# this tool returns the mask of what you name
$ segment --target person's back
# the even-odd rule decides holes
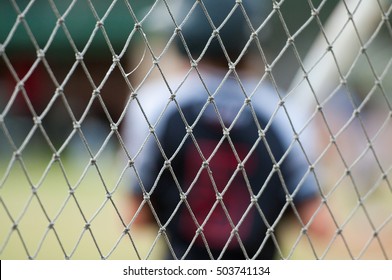
[[[236,259],[253,258],[258,250],[263,248],[257,258],[272,259],[275,253],[272,237],[266,236],[267,230],[272,226],[286,202],[286,194],[278,173],[285,170],[274,171],[274,158],[280,159],[284,152],[284,147],[274,129],[270,128],[263,138],[260,134],[265,127],[268,120],[250,103],[244,106],[244,96],[237,82],[231,78],[219,86],[219,91],[207,102],[208,96],[204,90],[198,91],[190,88],[186,93],[194,96],[179,103],[181,110],[173,109],[166,113],[165,121],[161,122],[157,134],[165,154],[169,162],[162,157],[156,165],[157,169],[151,174],[158,174],[163,165],[167,167],[160,177],[150,198],[160,220],[166,227],[172,238],[171,243],[178,257],[182,257],[187,251],[186,258],[193,259],[220,258]],[[205,83],[209,85],[207,77]]]

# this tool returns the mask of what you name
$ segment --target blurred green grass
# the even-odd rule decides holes
[[[89,158],[83,157],[67,156],[51,164],[52,158],[48,154],[36,152],[22,157],[10,164],[12,157],[7,158],[3,157],[0,162],[0,183],[2,183],[0,191],[1,200],[0,209],[0,259],[63,259],[67,258],[76,259],[128,259],[145,258],[151,248],[157,233],[152,228],[136,229],[131,228],[130,232],[138,254],[137,254],[129,236],[123,234],[125,228],[122,220],[122,213],[127,210],[123,200],[125,192],[125,186],[118,182],[123,167],[119,168],[115,157],[104,156],[97,159],[96,164],[91,164]],[[161,250],[159,243],[152,252],[150,258],[159,258]],[[107,196],[107,191],[113,193],[110,201]],[[36,194],[32,190],[32,186],[36,187]]]

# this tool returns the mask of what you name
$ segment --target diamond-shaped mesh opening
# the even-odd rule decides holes
[[[392,134],[392,55],[391,3],[385,0],[305,1],[168,1],[164,0],[152,1],[14,1],[2,0],[0,4],[0,221],[0,255],[2,259],[109,259],[214,258],[343,259],[391,259],[392,210],[391,155],[389,146]]]

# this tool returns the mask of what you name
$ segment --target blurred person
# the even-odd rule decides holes
[[[135,92],[129,105],[124,127],[125,146],[129,151],[132,174],[127,212],[130,222],[137,224],[153,223],[158,226],[162,234],[167,234],[169,242],[168,259],[272,259],[277,257],[279,245],[277,227],[283,216],[293,212],[300,220],[301,225],[317,233],[325,232],[325,221],[318,188],[306,158],[294,136],[290,118],[286,114],[276,90],[268,81],[268,75],[260,83],[248,75],[245,60],[240,56],[252,34],[248,19],[261,19],[261,15],[268,12],[263,1],[244,1],[238,6],[235,1],[221,0],[206,0],[197,3],[190,15],[186,16],[195,3],[191,1],[182,1],[178,9],[181,24],[177,41],[180,58],[170,66],[183,70],[173,77],[162,74],[161,80],[148,83],[148,78]],[[224,26],[215,33],[210,23],[217,27]]]

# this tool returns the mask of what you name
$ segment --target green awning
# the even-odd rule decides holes
[[[120,52],[124,46],[135,25],[134,15],[135,13],[139,21],[143,17],[143,10],[152,5],[154,0],[129,0],[130,7],[126,5],[127,1],[121,0],[116,1],[110,0],[38,0],[34,1],[22,0],[18,1],[0,0],[0,44],[4,45],[5,49],[7,53],[18,52],[26,48],[35,50],[33,41],[36,41],[40,49],[44,49],[48,45],[51,51],[60,52],[62,51],[73,50],[71,46],[72,42],[76,45],[78,51],[82,51],[92,36],[91,36],[98,22],[101,21],[106,32],[109,40],[116,52]],[[108,49],[108,45],[103,34],[102,30],[98,30],[91,43],[91,52],[99,53],[102,48]],[[54,31],[59,22],[60,15],[69,34],[61,27],[54,34]],[[17,2],[17,7],[11,2]],[[24,20],[28,27],[25,27]]]

